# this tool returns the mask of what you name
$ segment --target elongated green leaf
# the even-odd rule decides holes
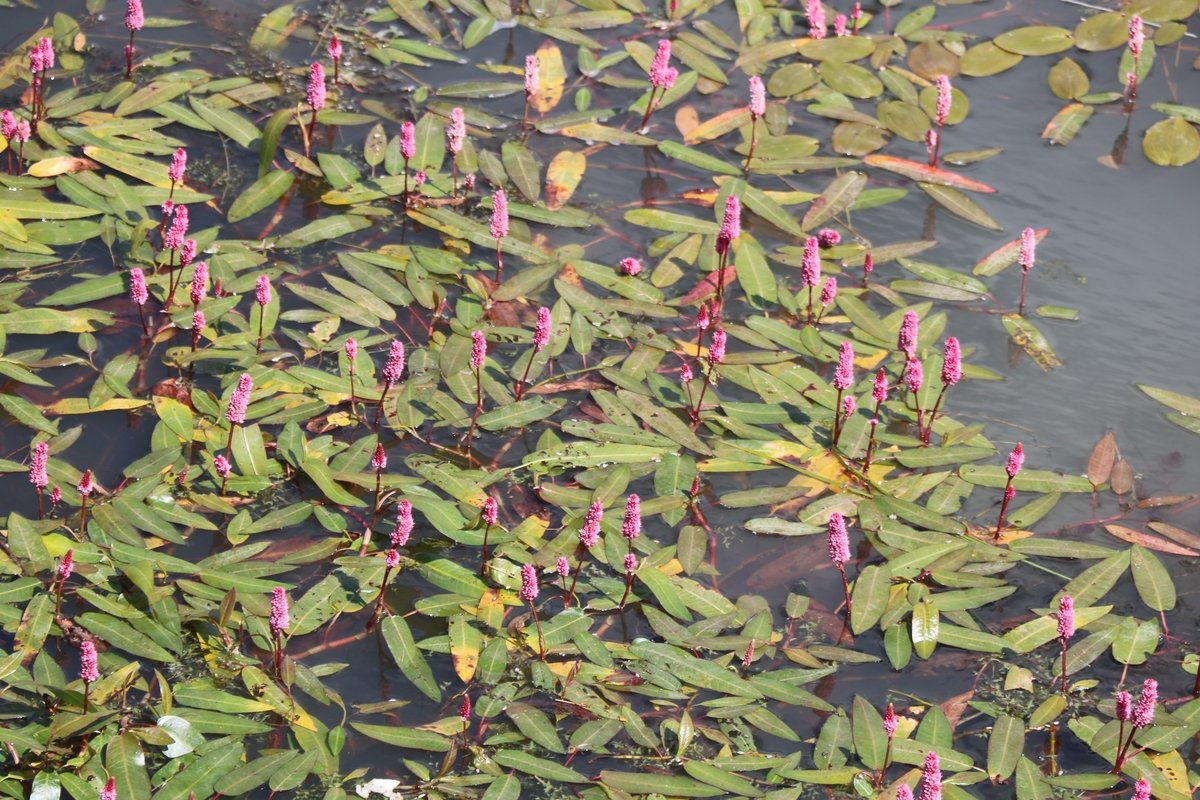
[[[352,722],[352,728],[373,739],[402,748],[439,752],[444,752],[450,749],[450,742],[448,738],[432,731],[389,725],[380,725]]]
[[[238,222],[254,214],[270,205],[281,197],[292,185],[295,179],[293,173],[281,170],[273,170],[260,178],[242,192],[229,208],[227,219],[230,223]]]
[[[402,674],[425,695],[435,702],[441,702],[442,694],[431,669],[424,656],[417,648],[406,620],[403,617],[392,615],[384,618],[380,625],[380,631],[391,654]]]
[[[571,783],[588,783],[588,778],[576,771],[553,761],[536,757],[526,752],[514,750],[500,750],[494,754],[494,759],[500,766],[552,781]]]
[[[656,793],[671,797],[715,797],[723,794],[725,790],[686,777],[642,772],[620,772],[605,770],[600,773],[600,782],[617,790],[638,795]]]
[[[1023,752],[1025,736],[1025,721],[1005,715],[997,718],[988,741],[987,754],[987,770],[992,780],[1006,780],[1014,771]]]
[[[1176,590],[1170,575],[1162,563],[1152,552],[1135,544],[1130,550],[1130,566],[1136,589],[1143,602],[1153,611],[1171,611],[1176,606]]]

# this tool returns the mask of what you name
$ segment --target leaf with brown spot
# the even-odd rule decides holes
[[[565,205],[573,195],[582,178],[587,166],[586,156],[581,152],[564,150],[554,156],[547,168],[545,193],[547,209],[556,210]]]
[[[557,106],[563,96],[565,80],[565,70],[561,50],[550,41],[545,41],[536,52],[538,64],[538,91],[532,96],[532,105],[540,113],[545,114]]]
[[[1111,475],[1116,458],[1117,446],[1115,435],[1109,430],[1095,445],[1089,457],[1087,471],[1088,479],[1094,484],[1098,486],[1108,481]]]
[[[1192,557],[1200,556],[1200,551],[1183,547],[1168,540],[1116,524],[1104,525],[1105,531],[1117,538],[1130,543],[1139,545],[1148,549],[1171,554]]]

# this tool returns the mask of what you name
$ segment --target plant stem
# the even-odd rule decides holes
[[[569,607],[573,603],[576,585],[583,567],[584,560],[587,550],[580,545],[577,548],[578,557],[576,569],[570,587],[566,600],[565,605]],[[1197,674],[1200,675],[1200,670]],[[1197,681],[1200,682],[1200,677]]]
[[[480,368],[475,369],[476,375],[477,390],[476,397],[476,404],[468,434],[466,443],[468,457],[471,452],[474,431],[483,405],[481,379]]]
[[[352,361],[349,366],[350,387],[351,401],[351,415],[357,422],[356,396],[355,389],[355,369]]]
[[[497,267],[495,277],[495,282],[499,283],[501,279],[502,269],[502,263],[501,240],[497,238],[496,243],[496,251]]]
[[[1065,637],[1060,637],[1062,693],[1065,697],[1068,693],[1067,678],[1067,641]]]
[[[1019,311],[1019,316],[1024,316],[1024,312],[1026,297],[1027,271],[1022,270],[1021,290],[1020,298]]]
[[[931,166],[937,168],[940,162],[940,152],[942,141],[942,126],[939,122],[937,130],[937,140],[934,145],[934,151],[932,155],[932,162]]]
[[[715,370],[714,366],[710,365],[708,370],[705,373],[705,380],[700,393],[694,410],[691,415],[692,423],[692,429],[695,430],[698,426],[704,397],[707,391],[710,381],[712,375]]]
[[[518,383],[515,390],[516,398],[518,402],[522,399],[525,389],[526,383],[534,358],[537,353],[536,348],[533,353],[531,353],[521,379]]]
[[[256,345],[256,353],[260,353],[262,342],[264,329],[265,307],[266,306],[260,305],[260,318],[258,328],[258,337]]]
[[[282,667],[283,649],[281,639],[278,633],[273,637],[274,651],[274,665],[277,678],[282,679]]]
[[[838,563],[838,567],[844,592],[846,609],[846,615],[849,620],[851,613],[851,605],[850,592],[848,586],[848,582],[844,567],[841,563]]]
[[[384,389],[378,402],[373,425],[376,433],[378,433],[380,418],[383,406],[387,393],[391,385],[385,382]]]
[[[998,541],[1002,531],[1007,510],[1010,500],[1010,490],[1013,477],[1009,476],[1006,481],[1004,496],[1001,507],[997,526],[994,538]]]
[[[946,393],[947,385],[943,385],[938,395],[932,410],[931,410],[928,422],[922,435],[922,446],[928,446],[932,432],[932,427],[934,423],[942,402]]]
[[[87,495],[82,495],[81,498],[80,520],[79,527],[80,534],[85,534],[85,525],[87,501]]]
[[[644,131],[648,124],[649,119],[656,106],[655,97],[659,87],[652,87],[651,95],[647,104],[647,108],[638,131]]]
[[[485,577],[488,572],[487,568],[488,554],[488,540],[491,524],[487,523],[485,527],[482,549],[481,567],[480,572],[481,577]]]
[[[391,572],[391,567],[385,567],[385,572],[381,584],[380,592],[373,615],[367,622],[366,629],[368,631],[372,630],[377,623],[382,613],[384,606],[384,601],[387,587]]]
[[[623,609],[630,593],[633,580],[633,575],[627,572],[626,577],[626,583],[623,595],[619,604],[619,608]]]
[[[757,139],[756,132],[757,116],[752,115],[752,122],[750,146],[744,167],[744,171],[749,171],[751,161],[756,147]]]
[[[43,502],[43,492],[41,487],[37,487],[38,503],[38,508],[39,520],[42,520],[44,517]]]
[[[86,715],[89,711],[90,687],[91,681],[85,681],[84,704],[84,714]]]
[[[539,648],[539,656],[540,660],[545,661],[546,653],[543,632],[537,612],[536,607],[532,601],[529,601],[530,608],[534,619],[538,634]]]
[[[126,50],[126,56],[127,66],[126,77],[127,79],[131,78],[133,65],[133,58],[134,48],[133,50],[135,31],[131,30],[128,48]]]
[[[837,397],[835,405],[835,415],[832,440],[832,449],[836,449],[840,435],[840,428],[842,401],[843,389],[837,388]]]
[[[230,430],[225,449],[225,457],[228,459],[229,454],[232,444],[236,424],[231,422],[230,425]],[[224,495],[226,491],[228,476],[227,474],[222,477],[221,494]]]

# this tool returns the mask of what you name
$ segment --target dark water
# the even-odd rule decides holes
[[[955,388],[950,409],[960,421],[987,423],[986,433],[1003,452],[1019,439],[1027,449],[1026,467],[1082,474],[1093,443],[1111,429],[1138,475],[1138,496],[1192,493],[1200,486],[1200,439],[1163,420],[1160,407],[1133,386],[1142,382],[1200,396],[1195,343],[1200,332],[1196,164],[1174,170],[1155,167],[1140,154],[1140,134],[1161,116],[1147,108],[1152,101],[1200,104],[1200,85],[1191,69],[1196,39],[1160,50],[1154,73],[1141,90],[1138,110],[1130,120],[1115,107],[1101,107],[1069,147],[1050,146],[1038,134],[1063,103],[1046,89],[1046,73],[1058,57],[1030,58],[1001,76],[958,80],[973,102],[968,120],[945,133],[946,150],[1001,146],[1005,153],[962,171],[1000,190],[979,201],[1004,228],[1005,238],[936,211],[934,234],[941,244],[919,258],[964,271],[1026,225],[1051,229],[1038,248],[1038,267],[1030,276],[1030,303],[1077,307],[1078,322],[1037,321],[1064,364],[1048,374],[1013,349],[997,315],[966,307],[950,309],[950,330],[975,352],[967,360],[1004,374],[1003,382],[968,381]],[[814,598],[838,596],[838,575],[829,569],[756,581],[768,563],[824,544],[757,538],[739,528],[742,521],[763,511],[729,511],[710,503],[704,511],[721,537],[720,564],[725,592],[752,591],[779,605],[789,591],[805,585]],[[703,176],[659,157],[672,174],[651,186],[642,152],[634,148],[610,148],[590,164],[578,196],[591,196],[612,227],[644,248],[652,234],[622,222],[623,209],[654,191],[663,207],[684,210],[670,199],[683,191],[710,185]],[[145,31],[147,47],[212,45],[233,48],[233,63],[260,70],[268,65],[242,58],[244,39],[273,4],[225,1],[157,4],[147,14],[193,20],[189,27]],[[353,665],[329,682],[350,703],[374,702],[403,694],[414,702],[399,715],[406,721],[426,721],[439,713],[400,678],[388,657],[369,639],[347,646],[335,658]],[[1074,26],[1084,9],[1065,3],[1031,0],[1008,7],[995,3],[939,8],[938,21],[970,20],[964,29],[986,36],[1025,22]],[[915,188],[904,201],[862,216],[865,234],[877,242],[917,239],[927,223],[928,203]],[[976,657],[963,655],[906,672],[904,690],[936,701],[971,687]],[[114,473],[146,449],[150,428],[99,430],[89,423],[84,441]],[[859,692],[877,701],[895,674],[882,667],[850,669],[819,686],[819,694],[840,705]],[[516,62],[543,40],[528,30],[498,31],[468,55],[475,60]],[[1073,526],[1092,517],[1087,497],[1066,498],[1038,529],[1072,526],[1063,535],[1105,543],[1113,541],[1096,525]],[[1016,618],[1046,604],[1059,585],[1026,570],[1019,590],[996,609],[995,619]],[[111,0],[85,29],[92,45],[118,63],[123,42],[122,7]],[[1167,616],[1174,629],[1191,631],[1200,617],[1193,565],[1166,557],[1180,588],[1179,608]],[[357,63],[397,115],[404,115],[413,81],[397,69]],[[40,2],[37,8],[1,10],[12,44],[57,10],[78,18],[81,4]],[[1092,91],[1118,89],[1114,53],[1072,53],[1092,78]],[[310,28],[302,27],[279,58],[287,65],[301,66],[311,57]],[[1016,307],[1020,276],[1016,266],[990,282],[1005,309]],[[1200,528],[1200,512],[1188,507],[1143,514],[1136,519],[1163,519],[1188,529]],[[221,72],[230,56],[218,50],[198,49],[193,64]],[[630,245],[613,238],[591,255],[597,262],[630,256]],[[437,78],[447,82],[480,76],[470,65],[438,65]],[[734,103],[725,91],[710,99],[692,98],[703,118]],[[520,96],[478,104],[491,113],[519,116]],[[1102,163],[1128,125],[1128,149],[1119,169]],[[1128,580],[1111,597],[1120,613],[1139,608]],[[804,710],[786,719],[804,738],[815,730],[817,716]],[[714,493],[749,486],[755,477],[715,476]],[[978,491],[966,512],[993,520],[996,507]],[[831,175],[817,173],[792,179],[793,188],[819,191]],[[341,143],[357,154],[367,128],[340,128]],[[344,756],[344,768],[376,760],[371,744]],[[896,139],[885,152],[920,159],[920,149]],[[339,17],[350,24],[365,9],[361,3],[341,4]],[[5,437],[5,451],[20,451],[26,434],[18,429]],[[857,641],[869,653],[883,650],[875,631]],[[231,156],[252,171],[256,153],[237,150]],[[888,263],[877,271],[881,282],[900,275],[900,267]],[[353,622],[329,632],[330,641],[359,629]],[[440,622],[423,631],[412,617],[416,638],[440,633]],[[395,605],[407,608],[409,587],[399,586]],[[815,118],[806,124],[826,132],[834,123]],[[1096,666],[1097,676],[1116,677],[1119,668]],[[551,141],[540,153],[546,160],[562,146]],[[1110,495],[1099,516],[1117,511]],[[300,223],[300,203],[294,203],[290,222]],[[609,104],[598,85],[594,105]],[[374,764],[373,778],[387,772],[387,764]],[[982,12],[998,12],[988,20],[972,20]],[[803,116],[802,105],[793,103],[793,118]],[[787,753],[793,745],[766,741]],[[673,537],[665,527],[647,534]],[[117,353],[128,342],[105,345]],[[193,224],[216,224],[216,216]],[[795,564],[813,563],[805,554]]]

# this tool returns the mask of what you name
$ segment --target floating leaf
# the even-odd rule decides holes
[[[1143,153],[1153,163],[1160,166],[1180,166],[1188,164],[1200,157],[1200,134],[1193,124],[1179,117],[1172,116],[1157,122],[1148,129],[1142,142]]]
[[[1040,56],[1058,53],[1074,47],[1074,39],[1071,31],[1065,28],[1050,26],[1027,26],[1002,33],[993,40],[997,46],[1010,52],[1025,56]]]
[[[1049,371],[1061,366],[1061,362],[1040,330],[1025,318],[1019,315],[1009,313],[1002,316],[1002,323],[1015,344],[1023,349],[1043,371]]]

